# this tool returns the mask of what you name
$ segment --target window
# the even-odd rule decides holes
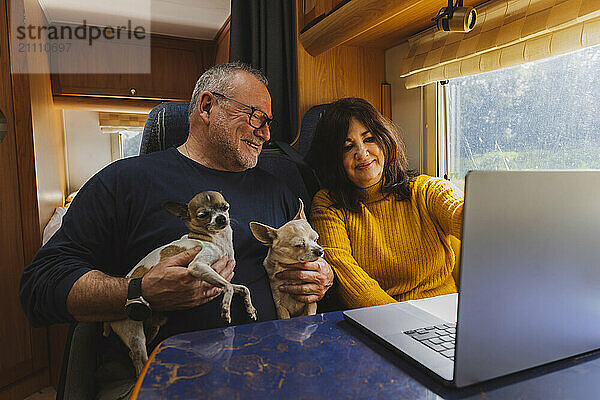
[[[600,169],[600,73],[600,45],[564,55],[525,64],[519,66],[482,74],[453,79],[441,87],[440,109],[448,115],[445,119],[442,112],[440,120],[446,120],[446,126],[442,125],[440,153],[440,163],[450,180],[460,186],[464,186],[464,177],[469,170],[479,169],[495,170],[544,169]]]
[[[125,158],[133,156],[139,155],[140,146],[142,137],[142,129],[136,130],[129,130],[120,132],[122,147],[122,158]]]
[[[112,161],[134,156],[139,154],[143,130],[147,118],[147,114],[128,113],[98,112],[98,121],[101,131],[110,135],[111,149],[111,157]]]
[[[127,129],[120,129],[110,132],[111,136],[111,145],[112,159],[113,161],[124,158],[135,156],[139,154],[143,128],[129,128]]]

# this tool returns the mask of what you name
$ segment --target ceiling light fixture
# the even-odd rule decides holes
[[[450,32],[461,32],[466,33],[472,30],[475,26],[477,18],[477,14],[474,7],[463,7],[463,0],[457,0],[453,6],[453,0],[448,0],[448,7],[442,8],[432,20],[436,22],[439,30]]]

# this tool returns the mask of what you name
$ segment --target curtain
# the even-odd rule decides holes
[[[400,76],[406,78],[406,87],[411,88],[437,81],[490,71],[573,51],[586,47],[600,44],[600,0],[493,0],[477,8],[478,18],[476,27],[470,33],[440,32],[434,27],[413,36],[408,40],[410,48],[402,64]]]
[[[291,143],[297,138],[298,124],[296,55],[295,10],[294,1],[268,0],[231,0],[230,48],[229,61],[243,61],[264,72],[269,81],[269,89],[272,100],[272,111],[277,124],[271,130],[272,139]]]

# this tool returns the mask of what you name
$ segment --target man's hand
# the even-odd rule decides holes
[[[143,297],[149,302],[153,309],[160,311],[166,311],[188,309],[209,302],[220,294],[222,290],[191,275],[187,266],[199,252],[200,246],[183,252],[162,261],[145,274],[142,281],[142,289]],[[231,280],[234,274],[235,261],[230,260],[225,256],[212,265],[213,269],[227,280]]]
[[[279,286],[279,291],[291,294],[293,298],[304,303],[312,303],[321,300],[327,291],[333,284],[334,275],[330,266],[322,257],[312,262],[289,264],[288,269],[275,275],[279,279],[293,283]]]

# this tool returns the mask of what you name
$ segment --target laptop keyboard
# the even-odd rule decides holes
[[[446,323],[412,330],[403,331],[404,333],[423,344],[453,361],[454,361],[455,347],[456,324],[452,323]]]

